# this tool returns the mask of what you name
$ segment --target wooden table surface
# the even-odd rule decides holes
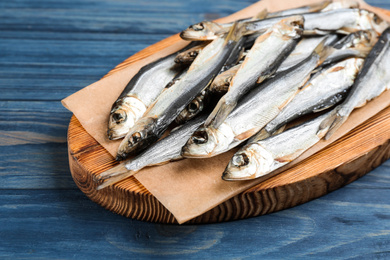
[[[98,80],[117,64],[147,46],[182,30],[190,24],[206,19],[213,19],[227,15],[252,4],[253,0],[169,1],[48,0],[0,1],[0,247],[0,258],[18,259],[23,258],[79,259],[119,257],[183,259],[196,259],[208,257],[225,258],[309,258],[390,258],[390,160],[354,183],[330,194],[300,206],[265,216],[225,223],[204,225],[162,225],[128,219],[110,212],[89,200],[76,186],[71,177],[68,165],[66,135],[71,113],[61,106],[60,100]],[[390,2],[386,0],[368,0],[369,4],[390,9]]]

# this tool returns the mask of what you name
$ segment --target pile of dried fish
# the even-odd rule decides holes
[[[187,47],[145,66],[133,77],[112,107],[108,127],[108,137],[113,140],[123,138],[117,154],[117,160],[124,160],[131,155],[136,156],[99,175],[100,189],[131,176],[146,166],[156,165],[183,158],[203,158],[215,156],[240,145],[244,145],[232,158],[222,176],[223,180],[245,180],[264,176],[290,162],[323,138],[329,138],[345,121],[354,108],[360,107],[386,90],[390,82],[390,73],[386,72],[390,65],[390,30],[387,23],[373,13],[359,8],[356,1],[343,1],[334,2],[326,1],[313,5],[272,13],[262,9],[257,16],[224,24],[206,21],[192,25],[181,33],[182,38],[191,42]],[[166,131],[174,127],[166,137],[161,138]]]

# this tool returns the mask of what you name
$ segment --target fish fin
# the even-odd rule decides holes
[[[260,20],[265,19],[268,15],[269,14],[267,8],[265,8],[262,10],[254,16],[253,16],[252,20]]]
[[[315,52],[319,57],[319,59],[317,63],[317,66],[321,65],[326,59],[329,56],[333,53],[336,49],[331,46],[326,45],[327,37],[321,41],[314,50],[314,54]]]
[[[95,179],[98,181],[107,179],[117,175],[119,175],[129,171],[126,167],[125,164],[126,163],[122,163],[118,165],[104,172],[103,172],[97,176],[95,176]]]
[[[238,42],[243,35],[243,26],[236,21],[237,22],[234,22],[232,26],[231,26],[229,31],[225,39],[225,44],[226,44],[231,41],[233,41]]]
[[[269,137],[277,135],[281,133],[286,129],[286,125],[284,125],[275,130],[268,131],[265,126],[255,137],[254,137],[252,141],[255,142],[263,140]]]
[[[299,88],[295,93],[282,103],[278,108],[281,112],[293,99],[294,99],[296,95],[299,91]]]
[[[324,9],[330,4],[333,2],[331,0],[327,0],[325,1],[324,1],[317,3],[309,5],[308,4],[309,10],[308,12],[318,12]]]
[[[269,78],[274,74],[270,73],[269,74],[260,76],[257,80],[256,83],[257,84],[258,84],[264,81]]]
[[[274,160],[280,163],[288,163],[292,161],[302,154],[302,149],[298,149],[298,150],[291,154],[288,154],[288,155],[276,158]]]
[[[119,182],[134,175],[138,171],[128,171],[126,172],[111,178],[107,180],[98,186],[96,189],[99,190],[103,189],[109,186]]]
[[[234,138],[234,139],[239,141],[243,141],[255,135],[259,130],[258,128],[254,128],[252,129],[251,129],[243,133],[242,133]]]
[[[228,103],[224,97],[222,97],[214,109],[206,120],[204,124],[205,128],[210,126],[216,129],[220,126],[227,117],[231,111],[235,108],[236,104],[237,103]]]
[[[326,139],[324,140],[329,140],[336,130],[338,130],[341,125],[346,121],[349,115],[349,113],[343,114],[345,113],[340,113],[341,111],[341,107],[337,107],[332,111],[331,111],[329,115],[322,121],[317,132],[317,136],[321,137],[320,138],[324,137]]]
[[[272,136],[277,135],[283,132],[284,132],[285,128],[286,130],[286,125],[284,125],[282,126],[272,133]]]
[[[355,48],[351,48],[351,50],[356,51],[355,57],[364,58],[366,58],[369,53],[372,49],[372,46],[359,46]]]
[[[271,136],[271,134],[266,131],[264,127],[263,129],[262,129],[255,135],[253,139],[251,139],[251,141],[256,142],[263,140]]]
[[[356,28],[350,27],[343,27],[335,31],[338,33],[341,34],[346,34],[346,35],[357,32],[358,30]]]

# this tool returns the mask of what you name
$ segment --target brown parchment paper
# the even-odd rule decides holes
[[[135,175],[138,180],[173,214],[179,223],[183,223],[202,214],[234,196],[261,182],[261,179],[242,182],[226,182],[221,179],[221,175],[228,162],[236,150],[234,150],[209,159],[187,159],[160,166],[146,168]],[[74,114],[88,133],[93,137],[111,154],[115,157],[120,141],[109,141],[106,135],[108,118],[111,107],[128,82],[141,67],[159,58],[174,52],[180,49],[188,43],[184,41],[180,41],[111,75],[81,90],[62,100],[62,104]],[[345,124],[327,141],[321,141],[288,165],[278,170],[280,172],[294,165],[322,149],[377,113],[390,105],[390,91],[388,91],[369,103],[363,108],[355,110]],[[271,12],[300,6],[317,2],[316,0],[262,0],[230,16],[217,20],[221,22],[228,22],[241,18],[253,16],[264,8]],[[387,21],[390,19],[386,14],[377,9],[367,5],[363,1],[359,1],[364,8],[374,11]]]

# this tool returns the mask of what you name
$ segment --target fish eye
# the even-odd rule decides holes
[[[377,15],[375,13],[373,19],[376,24],[379,24],[383,22],[383,20]]]
[[[201,23],[195,24],[190,26],[190,28],[196,31],[200,31],[204,29],[204,25],[201,21]]]
[[[116,111],[118,112],[115,112],[112,116],[114,120],[117,124],[119,124],[124,121],[125,121],[126,117],[126,114],[121,111]]]
[[[191,51],[190,53],[189,51],[189,56],[194,58],[199,54],[195,51]]]
[[[140,132],[137,132],[133,134],[131,140],[132,143],[134,144],[138,143],[141,139],[142,137]]]
[[[197,112],[199,108],[199,103],[197,101],[193,101],[189,104],[188,109],[188,111],[191,113]]]
[[[208,135],[206,131],[202,130],[198,131],[196,131],[193,135],[191,139],[195,144],[203,144],[207,142],[208,140]]]
[[[244,153],[242,153],[235,155],[233,158],[233,159],[232,163],[237,167],[245,166],[249,164],[249,160],[248,156]]]

